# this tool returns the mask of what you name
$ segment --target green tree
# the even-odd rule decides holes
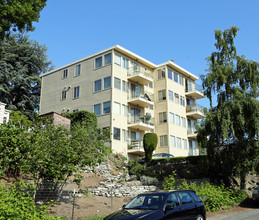
[[[145,152],[145,160],[147,163],[151,161],[152,157],[152,154],[153,152],[156,148],[158,142],[158,138],[156,133],[145,133],[143,139],[144,148]]]
[[[40,12],[46,5],[46,1],[48,0],[0,0],[0,39],[2,39],[12,31],[30,31],[34,30],[32,23],[36,21],[37,22],[39,21],[40,13]]]
[[[216,42],[215,45],[217,50],[210,55],[207,59],[209,64],[208,74],[201,77],[205,91],[205,95],[210,99],[210,108],[202,125],[198,132],[198,140],[201,146],[207,149],[210,165],[210,173],[212,177],[215,176],[222,178],[228,184],[228,178],[232,175],[240,175],[241,181],[241,188],[244,188],[246,174],[257,166],[259,151],[258,139],[259,111],[258,92],[259,78],[258,63],[251,60],[246,60],[244,56],[238,56],[234,44],[234,40],[238,31],[238,27],[233,27],[224,31],[216,30],[215,35]],[[217,104],[213,108],[213,93],[217,94]]]
[[[3,42],[0,45],[0,101],[7,104],[7,109],[19,111],[26,115],[34,115],[38,109],[39,105],[40,89],[40,85],[41,81],[39,75],[51,69],[50,68],[51,62],[47,61],[47,57],[46,53],[47,49],[45,46],[40,45],[37,41],[33,41],[28,38],[28,36],[20,34],[15,35],[11,35],[9,38],[5,38]]]

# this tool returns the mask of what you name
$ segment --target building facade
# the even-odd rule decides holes
[[[9,119],[10,110],[5,109],[6,104],[5,104],[1,102],[0,103],[0,124],[6,123],[10,120]]]
[[[204,117],[203,108],[196,104],[196,100],[204,97],[200,89],[194,82],[199,78],[171,61],[157,65],[137,55],[118,45],[112,47],[82,59],[41,75],[42,80],[40,106],[40,114],[45,114],[49,112],[56,112],[60,114],[82,110],[86,110],[97,114],[99,129],[111,128],[111,138],[110,147],[114,153],[119,153],[130,158],[144,155],[143,142],[143,137],[146,132],[154,132],[158,135],[159,141],[156,149],[156,153],[165,152],[176,156],[199,155],[199,150],[196,139],[195,126],[197,120]]]

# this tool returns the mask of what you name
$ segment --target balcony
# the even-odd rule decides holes
[[[203,98],[206,96],[203,94],[203,90],[202,86],[195,83],[189,83],[186,87],[185,95],[188,97],[192,98],[193,99],[198,99]]]
[[[131,140],[130,142],[129,140],[128,147],[128,153],[135,154],[142,156],[144,156],[145,153],[143,145],[143,141],[139,140]]]
[[[145,92],[135,93],[132,92],[128,93],[128,103],[130,103],[130,104],[138,106],[143,108],[154,105],[154,95],[150,93]]]
[[[129,68],[128,73],[128,80],[129,80],[136,83],[140,85],[145,85],[150,83],[153,82],[153,77],[152,72],[145,69],[144,67],[138,66],[139,67],[135,67]]]
[[[154,129],[154,118],[150,118],[150,115],[144,115],[142,116],[129,116],[128,121],[128,127],[134,129],[144,131],[146,131]]]
[[[187,130],[187,136],[188,138],[197,140],[197,132],[196,128],[192,127],[188,127]]]
[[[196,104],[197,105],[187,105],[186,108],[186,116],[189,117],[193,118],[194,119],[201,119],[205,117],[204,108],[205,107],[200,106]]]

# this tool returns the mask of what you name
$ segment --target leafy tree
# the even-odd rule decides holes
[[[40,12],[46,5],[46,1],[48,0],[0,0],[0,39],[2,39],[12,31],[16,31],[18,28],[18,31],[30,31],[34,30],[32,23],[36,21],[37,22],[39,21],[40,13]]]
[[[207,59],[209,64],[208,74],[201,76],[206,95],[210,101],[210,108],[202,125],[198,132],[198,140],[203,148],[207,148],[208,155],[210,163],[210,172],[212,179],[213,176],[222,178],[227,184],[231,175],[240,175],[242,189],[245,185],[245,178],[246,174],[257,166],[258,167],[259,144],[258,140],[259,110],[258,92],[259,78],[258,63],[251,60],[246,60],[244,56],[238,56],[234,44],[234,40],[238,31],[238,27],[233,27],[224,31],[216,30],[215,35],[216,41],[215,45],[217,50],[210,55]],[[217,93],[217,105],[213,108],[213,93]]]
[[[47,49],[46,47],[41,45],[36,41],[30,40],[27,35],[18,34],[16,35],[11,35],[9,38],[5,38],[0,45],[0,92],[0,101],[6,103],[8,109],[17,111],[17,110],[21,111],[24,115],[34,115],[38,109],[39,105],[40,89],[40,85],[41,81],[39,75],[44,72],[48,71],[50,68],[51,62],[47,61],[47,57],[46,53]]]
[[[152,154],[153,152],[156,148],[158,142],[158,138],[156,133],[145,133],[143,139],[144,148],[145,152],[145,160],[146,162],[150,162],[152,158]]]

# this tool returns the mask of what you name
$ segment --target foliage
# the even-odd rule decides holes
[[[259,132],[259,103],[258,98],[259,92],[258,88],[259,84],[259,79],[258,62],[247,60],[242,56],[237,56],[234,44],[234,38],[237,36],[238,27],[233,27],[224,31],[215,31],[216,44],[215,44],[217,51],[213,52],[207,59],[209,63],[208,75],[201,77],[205,91],[205,95],[210,99],[210,108],[206,115],[206,119],[201,123],[201,127],[198,131],[198,141],[203,148],[207,148],[208,158],[210,162],[210,170],[211,180],[215,181],[222,178],[227,185],[229,181],[228,178],[232,175],[240,175],[241,181],[241,188],[244,188],[246,174],[258,166],[259,148],[258,136]],[[217,105],[213,108],[213,93],[217,93]]]
[[[0,101],[7,104],[6,108],[10,110],[20,111],[24,114],[28,116],[36,115],[39,105],[40,91],[40,87],[41,81],[39,75],[51,69],[50,68],[51,62],[47,61],[47,57],[46,53],[47,49],[46,47],[41,45],[36,41],[30,40],[28,36],[20,34],[16,34],[4,39],[0,44]]]
[[[34,30],[32,23],[36,21],[37,22],[39,21],[40,13],[40,12],[46,5],[46,1],[48,0],[13,0],[5,1],[1,0],[0,3],[0,39],[2,39],[12,31],[10,30],[16,31],[18,28],[18,31],[30,31]]]
[[[97,127],[97,118],[95,113],[89,112],[85,110],[84,110],[76,112],[63,114],[65,115],[64,116],[69,118],[71,119],[71,123],[72,125],[77,123],[81,123],[84,122],[86,126],[90,125],[96,127]]]
[[[196,193],[201,199],[204,198],[204,203],[207,211],[218,211],[224,208],[225,209],[229,209],[230,207],[238,205],[247,198],[247,194],[243,191],[240,190],[236,191],[223,185],[218,186],[210,183],[209,182],[198,184],[194,182],[189,184],[186,180],[182,180],[181,183],[175,178],[176,174],[174,171],[173,174],[165,178],[163,186],[166,190],[180,189],[183,190],[187,189],[190,190],[194,190]]]
[[[26,130],[27,129],[31,128],[33,126],[33,122],[26,116],[24,115],[19,111],[11,111],[10,114],[10,116],[9,120],[11,124],[17,126]]]
[[[146,162],[150,162],[152,158],[152,154],[153,152],[156,148],[158,142],[158,138],[156,133],[145,133],[143,138],[143,142],[145,153],[145,158]]]
[[[124,169],[126,167],[127,163],[127,158],[122,155],[117,153],[118,154],[115,154],[111,153],[110,155],[109,153],[109,158],[115,165],[118,169]]]
[[[4,186],[0,183],[0,219],[29,219],[33,220],[52,219],[60,219],[58,218],[49,216],[46,214],[47,208],[47,206],[36,207],[33,197],[31,196],[31,192],[34,190],[31,184],[25,184],[22,182],[18,182],[14,185],[10,186]]]

